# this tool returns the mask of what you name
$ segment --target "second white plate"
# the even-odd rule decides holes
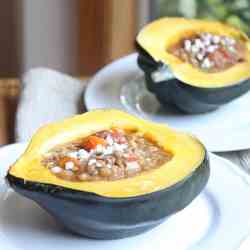
[[[211,176],[205,189],[187,208],[173,216],[159,226],[150,231],[135,237],[118,240],[113,240],[105,241],[82,238],[64,231],[60,225],[56,224],[52,217],[39,207],[32,201],[20,196],[12,191],[5,185],[4,178],[8,168],[20,155],[26,147],[26,144],[14,144],[0,149],[0,160],[1,164],[0,173],[0,238],[2,247],[0,249],[9,250],[45,250],[52,250],[56,249],[65,250],[81,249],[94,250],[134,250],[138,249],[149,250],[157,249],[160,250],[172,249],[177,250],[236,250],[242,245],[246,249],[250,249],[249,243],[245,241],[250,232],[250,220],[249,216],[250,206],[250,187],[248,181],[248,177],[234,165],[227,161],[210,153],[211,172]]]
[[[88,86],[85,95],[85,103],[88,110],[103,108],[116,108],[124,110],[141,117],[147,119],[162,123],[165,123],[180,130],[189,132],[198,136],[210,151],[216,152],[240,150],[250,148],[250,92],[214,111],[206,114],[190,115],[184,114],[173,108],[163,109],[153,95],[146,90],[142,73],[139,69],[136,62],[137,54],[132,55],[122,58],[105,67],[94,76]]]

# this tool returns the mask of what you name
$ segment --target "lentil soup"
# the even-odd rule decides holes
[[[188,62],[194,66],[200,69],[209,73],[218,72],[225,70],[240,62],[244,62],[245,60],[246,47],[242,42],[232,37],[216,35],[211,33],[204,32],[181,40],[181,41],[167,49],[169,50],[167,51],[176,56],[185,62]]]
[[[62,179],[72,181],[92,181],[105,180],[112,181],[124,178],[128,178],[137,175],[144,171],[148,171],[161,166],[172,158],[172,154],[164,150],[147,137],[136,132],[130,132],[120,129],[114,128],[112,129],[98,132],[85,138],[63,145],[57,146],[46,154],[42,161],[43,165],[47,167],[51,172],[53,174]]]

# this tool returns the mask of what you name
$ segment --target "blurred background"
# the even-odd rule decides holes
[[[0,25],[1,32],[0,45],[0,77],[16,77],[31,67],[40,66],[48,66],[69,73],[79,75],[90,75],[107,63],[119,57],[129,53],[134,50],[134,39],[137,32],[142,25],[149,21],[162,16],[182,16],[193,18],[219,19],[238,27],[250,34],[250,0],[135,0],[118,1],[114,0],[44,0],[40,1],[28,0],[9,0],[1,2],[0,16],[1,20]]]
[[[158,0],[153,3],[152,10],[152,18],[169,15],[170,16],[184,16],[188,18],[197,18],[223,21],[235,26],[241,29],[245,32],[249,34],[250,32],[250,0]]]
[[[145,23],[162,16],[184,16],[190,18],[196,17],[200,18],[221,20],[237,26],[250,35],[250,0],[125,0],[42,0],[10,0],[1,2],[0,15],[0,28],[1,32],[0,45],[0,144],[12,142],[14,137],[14,121],[16,107],[21,86],[19,79],[22,73],[33,67],[42,66],[49,67],[79,77],[90,77],[98,70],[111,61],[135,51],[134,44],[135,37],[138,31]]]

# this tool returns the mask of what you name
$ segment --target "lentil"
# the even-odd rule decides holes
[[[41,163],[48,168],[51,172],[59,178],[70,181],[96,181],[105,180],[112,181],[124,178],[128,178],[139,174],[143,171],[149,171],[160,166],[168,161],[172,159],[172,154],[163,149],[151,140],[136,132],[128,132],[115,128],[109,130],[101,131],[86,138],[80,139],[74,142],[59,146],[53,149],[46,154]]]
[[[217,35],[205,32],[184,39],[169,48],[167,51],[178,57],[183,61],[188,62],[201,70],[205,71],[209,73],[217,72],[225,70],[231,67],[237,63],[243,62],[245,59],[245,53],[246,49],[244,43],[231,37]]]

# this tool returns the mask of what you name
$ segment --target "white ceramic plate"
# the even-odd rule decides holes
[[[146,90],[142,73],[137,66],[136,61],[137,55],[133,54],[114,62],[104,68],[95,75],[90,82],[87,88],[85,96],[85,103],[88,110],[103,108],[116,108],[124,110],[143,118],[167,124],[180,130],[189,132],[198,136],[210,151],[217,152],[239,150],[250,148],[250,92],[237,99],[210,113],[194,115],[189,115],[181,113],[177,110],[171,107],[166,110],[162,108],[154,96]]]
[[[148,232],[135,237],[120,240],[106,241],[86,239],[66,232],[58,225],[54,221],[44,210],[39,207],[32,201],[20,196],[9,189],[5,184],[4,179],[8,166],[13,163],[18,156],[22,153],[27,144],[14,144],[0,149],[0,160],[1,164],[0,175],[0,240],[4,250],[34,250],[52,250],[56,249],[65,250],[77,249],[98,250],[138,250],[136,249],[151,250],[155,249],[162,250],[168,249],[181,250],[236,250],[243,243],[245,248],[250,243],[244,242],[250,232],[250,218],[249,214],[250,208],[250,189],[248,177],[230,162],[210,153],[211,167],[211,176],[207,186],[200,196],[195,199],[192,204],[182,211],[173,216],[163,224]]]

